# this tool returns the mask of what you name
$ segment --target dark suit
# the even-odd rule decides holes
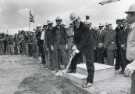
[[[73,60],[72,58],[70,69],[72,70],[76,70],[76,66],[82,54],[84,56],[86,60],[86,64],[88,73],[87,82],[93,83],[94,75],[94,45],[93,41],[94,39],[92,34],[87,26],[86,24],[85,26],[85,24],[81,22],[79,27],[77,30],[75,26],[74,28],[74,42],[80,52],[81,53],[76,54],[76,56],[74,56]]]
[[[45,37],[46,38],[45,43],[46,48],[47,48],[48,53],[47,57],[48,55],[48,61],[47,61],[48,63],[48,67],[52,70],[54,70],[56,66],[55,57],[56,57],[54,53],[54,50],[51,49],[51,46],[55,46],[54,45],[53,39],[54,41],[53,33],[54,35],[53,31],[53,27],[49,27],[46,32]]]
[[[67,62],[67,58],[66,54],[67,56],[66,51],[67,37],[67,35],[65,27],[63,25],[57,26],[59,25],[56,25],[53,30],[53,43],[55,51],[55,58],[56,62],[55,63],[57,64],[57,68],[60,69],[60,65],[64,65],[66,68]]]
[[[127,37],[129,30],[124,28],[125,27],[117,27],[116,30],[116,42],[117,50],[116,54],[117,52],[116,57],[116,62],[115,69],[118,70],[121,68],[122,70],[122,72],[124,72],[125,68],[128,63],[128,62],[126,58],[126,49],[127,41]]]
[[[45,58],[44,47],[44,40],[41,40],[41,34],[42,32],[40,30],[36,30],[36,32],[37,44],[39,49],[39,53],[41,57],[42,60],[42,64],[46,64]],[[43,32],[44,32],[44,31],[43,30]]]
[[[96,40],[97,41],[96,44],[95,57],[96,58],[95,61],[99,63],[104,63],[105,51],[104,47],[105,37],[106,32],[103,30],[98,30],[96,36],[97,37]],[[101,48],[100,45],[100,44],[102,44]]]
[[[110,65],[114,65],[115,52],[116,46],[115,39],[116,41],[116,35],[115,31],[111,30],[108,30],[106,33],[104,46],[105,46],[107,54],[107,64]]]

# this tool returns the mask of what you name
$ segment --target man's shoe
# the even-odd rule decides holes
[[[93,84],[91,83],[86,83],[81,86],[84,88],[88,88],[93,86]]]
[[[115,74],[119,74],[121,72],[119,70],[115,70]]]
[[[124,74],[124,71],[120,71],[120,74]]]

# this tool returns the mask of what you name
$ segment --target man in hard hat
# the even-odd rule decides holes
[[[106,50],[106,52],[107,62],[105,62],[109,65],[113,66],[114,64],[114,52],[116,48],[116,42],[115,44],[116,34],[112,27],[112,24],[108,24],[107,26],[105,38],[104,46]]]
[[[67,47],[67,35],[66,30],[63,24],[62,23],[62,19],[59,17],[57,17],[56,20],[56,25],[53,29],[53,33],[54,43],[54,47],[51,48],[55,50],[54,53],[55,51],[55,62],[57,70],[61,69],[62,67],[60,66],[62,66],[66,67],[67,63],[66,51]]]
[[[51,20],[47,20],[48,29],[47,27],[46,32],[46,36],[45,34],[46,38],[45,45],[46,45],[48,53],[48,68],[52,70],[56,69],[55,68],[55,61],[54,57],[55,59],[54,52],[54,48],[53,39],[54,41],[53,37],[54,39],[53,34],[53,22]]]
[[[44,40],[41,38],[42,32],[41,26],[37,26],[36,30],[35,34],[36,32],[37,43],[39,51],[39,55],[41,56],[41,61],[44,66],[46,64],[44,52],[44,46],[43,48]]]
[[[126,58],[126,49],[127,41],[127,37],[129,30],[128,30],[126,25],[125,24],[125,19],[120,19],[116,21],[117,25],[116,30],[115,28],[116,34],[116,44],[117,48],[116,53],[116,60],[115,67],[116,73],[119,72],[117,73],[124,74],[125,69],[127,64],[128,64],[128,60]]]
[[[127,43],[127,49],[126,49],[127,51],[126,56],[127,54],[127,59],[130,61],[132,61],[131,65],[130,63],[131,67],[131,70],[129,71],[132,71],[132,78],[131,93],[129,94],[135,94],[135,4],[134,4],[132,5],[131,5],[128,11],[126,11],[127,16],[127,20],[130,25],[131,32],[129,33]]]
[[[101,24],[100,23],[99,28],[96,33],[97,33],[96,36],[97,36],[96,47],[95,55],[96,57],[95,56],[96,60],[95,61],[99,63],[105,64],[104,63],[104,57],[105,49],[104,49],[105,35],[106,33],[104,29],[104,25]]]
[[[85,57],[86,61],[86,63],[88,74],[86,84],[85,82],[82,86],[85,88],[90,87],[93,85],[94,75],[94,48],[93,41],[93,37],[91,33],[90,31],[89,33],[89,27],[87,25],[80,21],[80,20],[79,16],[73,15],[71,13],[70,18],[73,22],[74,28],[74,43],[79,51],[80,52],[77,54],[75,55],[71,62],[71,63],[70,67],[69,67],[71,71],[69,72],[76,72],[71,70],[76,70],[76,66],[78,62],[80,54],[79,53],[80,53]]]

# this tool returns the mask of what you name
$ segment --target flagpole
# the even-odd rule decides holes
[[[31,23],[34,23],[34,19],[32,14],[30,9],[29,12],[29,32],[31,28]]]
[[[29,32],[30,30],[31,24],[29,20]]]
[[[28,31],[30,31],[30,14],[31,8],[29,11],[28,23]]]

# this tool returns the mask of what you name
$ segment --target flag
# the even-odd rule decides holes
[[[98,3],[101,5],[105,5],[106,4],[116,2],[121,0],[104,0]]]
[[[90,18],[87,14],[86,19],[87,20],[91,19]]]
[[[29,12],[29,22],[35,23],[34,22],[34,17],[31,12],[31,9]]]

